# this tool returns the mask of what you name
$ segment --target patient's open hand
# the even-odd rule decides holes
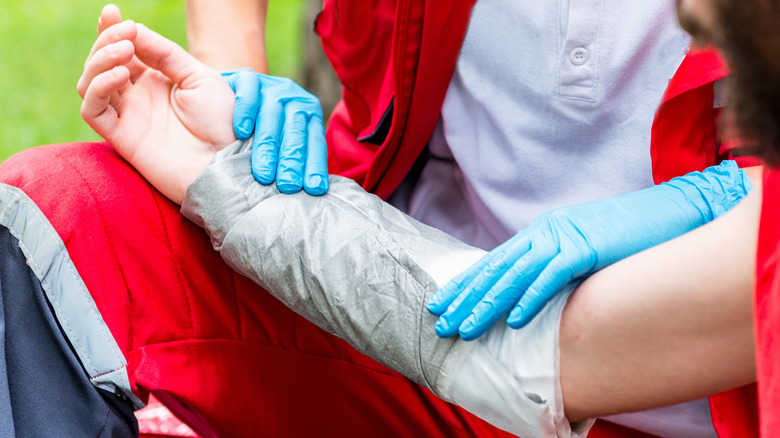
[[[173,42],[143,26],[130,21],[120,22],[121,18],[116,6],[106,6],[101,17],[100,33],[87,60],[77,88],[84,101],[81,110],[83,118],[96,132],[104,138],[153,185],[168,198],[179,204],[183,199],[188,185],[205,169],[216,152],[235,140],[232,127],[232,114],[235,98],[233,92],[218,72],[202,64]]]

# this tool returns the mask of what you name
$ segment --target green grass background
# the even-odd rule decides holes
[[[20,150],[34,146],[55,143],[99,140],[98,136],[84,123],[79,114],[81,101],[75,89],[84,62],[95,39],[97,17],[108,0],[0,0],[0,162]],[[271,74],[296,77],[300,69],[302,49],[302,33],[306,27],[302,22],[305,0],[276,0],[270,2],[266,34]],[[184,0],[120,0],[113,2],[121,8],[124,18],[143,23],[167,37],[186,47]]]

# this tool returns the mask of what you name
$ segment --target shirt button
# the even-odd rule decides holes
[[[570,58],[571,62],[575,65],[582,65],[587,62],[589,58],[589,54],[588,50],[582,47],[578,47],[573,50],[570,54]]]

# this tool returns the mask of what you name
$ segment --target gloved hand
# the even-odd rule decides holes
[[[718,217],[730,209],[752,189],[750,179],[731,160],[700,172],[695,172],[641,191],[589,203],[561,208],[542,215],[515,236],[489,253],[434,294],[427,305],[429,312],[440,316],[435,327],[436,333],[443,338],[459,334],[463,340],[475,340],[511,310],[507,322],[512,328],[521,328],[533,319],[550,299],[565,286],[628,256],[683,234]]]
[[[233,119],[233,126],[236,137],[243,140],[254,134],[251,162],[252,173],[257,181],[266,185],[275,182],[281,193],[294,194],[302,189],[312,195],[321,195],[327,192],[329,185],[327,169],[327,155],[322,110],[319,100],[290,79],[260,74],[248,68],[221,72],[237,96]]]

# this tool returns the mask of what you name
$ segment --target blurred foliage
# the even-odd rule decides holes
[[[32,0],[22,1],[0,0],[0,140],[0,162],[19,150],[38,145],[76,141],[91,141],[100,139],[83,121],[79,113],[81,101],[74,88],[83,68],[83,63],[95,39],[97,18],[106,0]],[[267,30],[269,66],[272,74],[297,77],[301,64],[303,25],[302,21],[305,0],[270,0]],[[184,0],[115,0],[126,18],[141,22],[167,37],[186,47],[185,16]]]

